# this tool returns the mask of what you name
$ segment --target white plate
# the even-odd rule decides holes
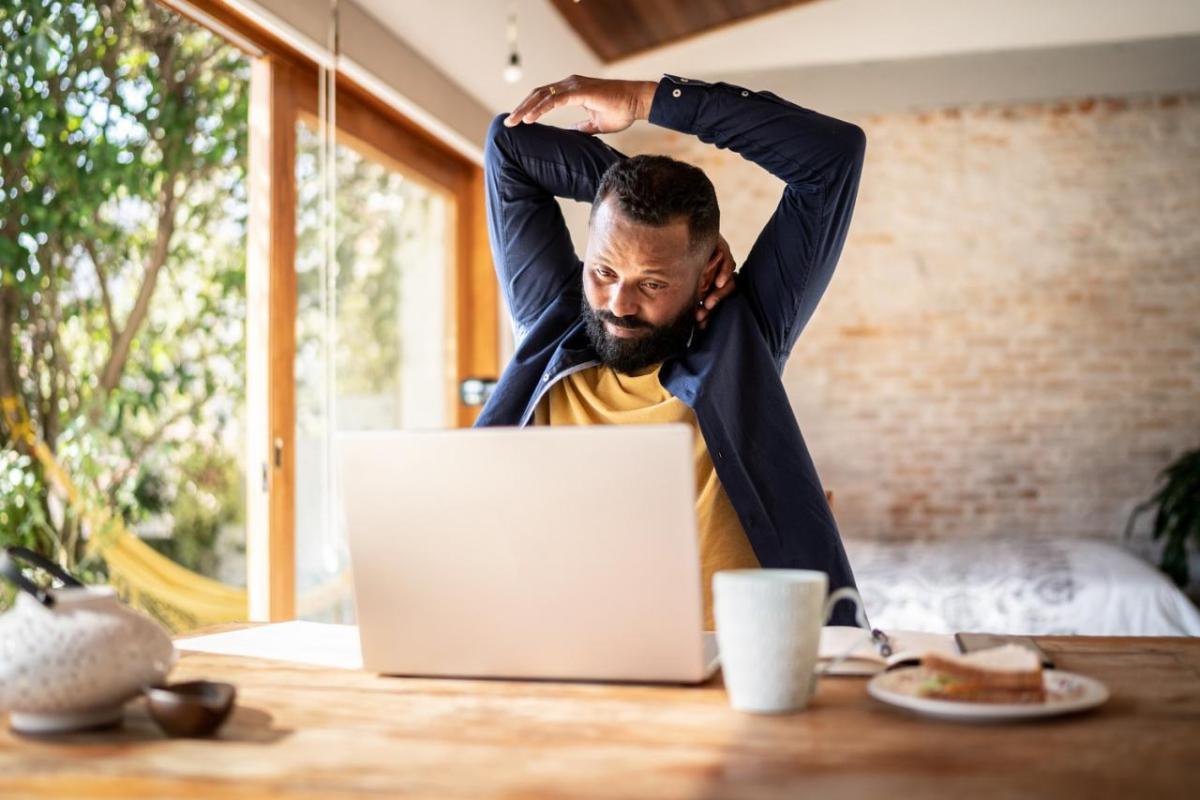
[[[923,697],[916,692],[927,675],[921,667],[909,667],[879,674],[868,683],[867,690],[871,696],[883,702],[928,716],[965,721],[996,721],[1038,718],[1074,713],[1093,708],[1102,704],[1108,699],[1109,693],[1104,684],[1092,678],[1058,670],[1044,670],[1043,677],[1047,698],[1043,703],[973,703]]]

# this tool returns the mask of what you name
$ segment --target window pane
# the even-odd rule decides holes
[[[446,316],[451,200],[384,163],[340,143],[335,147],[336,279],[329,282],[323,259],[320,136],[306,122],[297,123],[297,312],[296,542],[298,607],[301,618],[347,621],[352,615],[346,546],[334,494],[331,432],[446,427],[449,423]],[[330,340],[335,341],[334,373],[328,372]]]

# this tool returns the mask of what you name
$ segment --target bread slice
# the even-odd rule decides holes
[[[1038,703],[1046,701],[1040,660],[1033,652],[1017,645],[1009,644],[1003,646],[957,656],[929,652],[922,656],[921,665],[928,675],[920,690],[921,696],[967,702],[1002,703]]]

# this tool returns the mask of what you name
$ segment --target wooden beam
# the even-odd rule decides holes
[[[802,0],[664,0],[649,3],[644,0],[607,0],[583,3],[576,0],[549,0],[563,18],[589,47],[604,63],[609,64],[757,18],[814,1]]]

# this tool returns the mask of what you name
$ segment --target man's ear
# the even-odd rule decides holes
[[[713,286],[720,262],[713,259],[717,252],[717,246],[715,245],[705,258],[705,262],[701,270],[699,285],[700,294],[706,294]]]

